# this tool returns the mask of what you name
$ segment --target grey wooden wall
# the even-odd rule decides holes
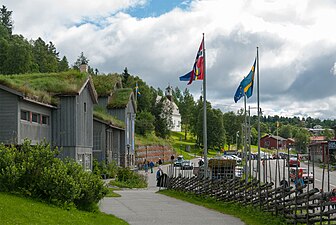
[[[0,142],[4,143],[5,144],[9,144],[13,143],[17,144],[18,140],[18,118],[19,114],[18,109],[18,96],[8,92],[1,89],[0,90]]]

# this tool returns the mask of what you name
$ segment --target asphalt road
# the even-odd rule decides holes
[[[271,180],[278,185],[279,185],[280,180],[282,180],[284,176],[284,174],[287,181],[288,179],[288,167],[284,165],[284,159],[279,159],[278,162],[278,166],[276,166],[277,164],[277,160],[273,159],[274,160],[266,160],[267,164],[267,181]],[[329,191],[328,188],[328,173],[327,169],[324,170],[318,167],[318,165],[314,165],[314,183],[310,183],[310,189],[314,187],[320,189],[323,187],[324,191]],[[330,190],[331,190],[336,187],[336,171],[331,171],[329,172],[329,176]],[[251,162],[254,169],[256,172],[257,164],[256,160],[255,160]],[[308,168],[308,163],[306,162],[301,162],[301,167],[303,167]],[[309,167],[309,171],[313,172],[313,166],[311,162],[310,161]],[[263,174],[263,168],[262,166],[261,173],[261,174]],[[262,175],[261,175],[263,182],[263,175]],[[291,182],[291,185],[293,185],[293,182]],[[277,178],[277,181],[274,180]],[[285,167],[285,171],[284,173],[284,169]],[[256,173],[253,174],[256,175]]]
[[[244,223],[239,219],[232,216],[220,213],[206,208],[156,193],[159,189],[156,187],[155,172],[153,174],[149,173],[148,178],[149,187],[146,189],[136,189],[117,191],[121,196],[116,198],[104,198],[100,203],[100,211],[111,214],[123,219],[132,225],[158,225],[156,224],[165,225],[181,225],[179,224],[188,225],[202,224],[221,225],[244,225]],[[168,168],[164,166],[163,170],[167,172]]]

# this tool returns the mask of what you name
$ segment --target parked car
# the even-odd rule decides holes
[[[297,178],[295,177],[298,176],[298,178],[302,178],[304,182],[313,182],[314,178],[312,171],[309,171],[309,175],[308,172],[308,168],[299,167],[297,168],[295,167],[290,169],[290,180],[293,181]]]
[[[184,170],[193,170],[193,164],[188,160],[184,160],[181,165],[181,169]]]
[[[184,158],[181,154],[180,156],[178,156],[174,163],[174,166],[177,167],[181,167],[182,165],[183,160],[184,162]]]
[[[300,161],[296,158],[291,158],[290,158],[288,163],[287,161],[287,166],[292,167],[296,166],[300,167]]]
[[[241,163],[242,161],[243,160],[239,157],[235,155],[231,155],[232,158],[236,160],[237,163]]]

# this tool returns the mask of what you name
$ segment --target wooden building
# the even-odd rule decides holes
[[[132,167],[135,166],[135,135],[134,137],[135,127],[136,105],[133,90],[130,88],[122,88],[120,77],[117,75],[111,74],[113,75],[99,76],[95,76],[93,80],[98,93],[98,104],[101,109],[107,112],[111,116],[122,122],[124,125],[123,129],[118,132],[113,132],[113,140],[119,143],[114,142],[115,146],[112,156],[112,159],[117,160],[119,165]]]
[[[260,139],[260,146],[264,148],[271,149],[281,149],[283,150],[287,148],[287,139],[283,138],[282,137],[269,134]]]
[[[71,71],[66,73],[54,74],[28,75],[20,75],[4,76],[0,77],[0,119],[3,121],[0,126],[0,142],[6,144],[12,144],[19,145],[23,143],[24,139],[29,139],[33,145],[39,142],[44,141],[49,142],[51,146],[61,148],[61,157],[69,157],[74,159],[83,166],[84,170],[92,170],[93,123],[93,105],[97,103],[97,95],[90,76]],[[40,86],[40,82],[45,82],[45,86]],[[64,85],[63,90],[57,85]]]
[[[328,161],[329,154],[328,147],[328,141],[322,141],[318,142],[315,142],[310,144],[308,148],[309,149],[308,154],[309,152],[309,159],[312,161],[320,163],[323,162],[327,163]]]

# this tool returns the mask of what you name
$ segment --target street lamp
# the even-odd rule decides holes
[[[129,157],[130,144],[128,144],[126,145],[127,149],[127,166],[130,166],[130,155]]]

